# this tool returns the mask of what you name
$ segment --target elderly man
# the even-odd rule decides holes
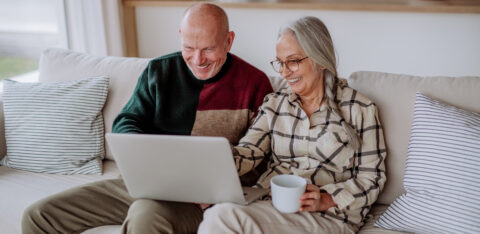
[[[151,61],[140,77],[132,97],[114,121],[113,132],[126,133],[137,133],[226,136],[233,145],[244,135],[265,95],[273,91],[265,74],[229,52],[235,36],[229,29],[226,13],[218,6],[206,3],[193,6],[187,10],[183,18],[180,29],[182,51],[166,55]],[[142,199],[134,200],[128,193],[122,179],[96,182],[68,190],[37,202],[25,211],[22,223],[23,233],[77,233],[96,226],[122,224],[122,232],[145,233],[178,233],[195,232],[203,217],[203,209],[197,204],[161,201]]]

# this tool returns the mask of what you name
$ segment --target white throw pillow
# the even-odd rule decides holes
[[[64,82],[42,83],[22,83],[4,79],[4,87],[3,98],[7,152],[6,156],[0,161],[1,165],[17,169],[39,172],[62,174],[102,174],[102,160],[105,154],[104,147],[104,125],[102,113],[102,109],[107,97],[109,81],[109,77],[96,77],[88,79]]]
[[[408,151],[404,180],[405,193],[395,200],[375,224],[376,227],[418,233],[480,233],[480,114],[467,111],[445,104],[418,93],[417,92],[414,111],[414,118],[411,129],[411,136]]]

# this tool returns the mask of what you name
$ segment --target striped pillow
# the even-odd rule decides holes
[[[109,81],[108,77],[97,77],[88,79],[64,82],[46,83],[22,83],[4,79],[3,103],[4,107],[5,133],[7,148],[7,154],[0,162],[0,164],[12,168],[37,172],[60,174],[102,174],[102,160],[105,154],[104,149],[104,127],[102,111],[107,95]]]
[[[374,225],[378,227],[389,229],[419,233],[480,233],[480,114],[470,112],[447,105],[417,93],[414,112],[414,118],[412,126],[404,179],[405,194],[396,199]]]

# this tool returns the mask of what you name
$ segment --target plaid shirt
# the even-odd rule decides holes
[[[244,174],[256,166],[265,158],[269,158],[269,165],[267,171],[261,175],[257,183],[259,187],[270,188],[270,179],[274,176],[280,174],[294,174],[305,178],[311,183],[320,187],[321,191],[329,193],[337,205],[320,214],[335,217],[351,224],[361,224],[369,211],[371,206],[376,200],[386,181],[384,160],[386,156],[386,151],[382,129],[375,104],[363,95],[341,83],[337,89],[335,100],[339,105],[343,118],[339,118],[328,109],[325,103],[309,118],[303,110],[298,96],[292,92],[290,88],[284,89],[266,96],[263,103],[253,124],[237,146],[233,147],[234,158],[240,175]],[[361,147],[356,150],[352,148],[346,133],[341,125],[341,121],[347,121],[358,133],[362,141]]]

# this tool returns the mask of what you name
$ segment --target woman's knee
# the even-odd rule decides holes
[[[213,218],[218,217],[222,217],[226,215],[230,215],[238,210],[242,210],[241,209],[242,206],[230,203],[222,203],[213,206],[205,211],[204,215],[204,219],[208,217],[212,217]]]
[[[206,210],[204,214],[204,218],[199,228],[198,233],[237,233],[241,232],[241,220],[247,216],[247,214],[245,210],[245,206],[238,205],[229,203],[221,203],[223,204],[218,204]]]

